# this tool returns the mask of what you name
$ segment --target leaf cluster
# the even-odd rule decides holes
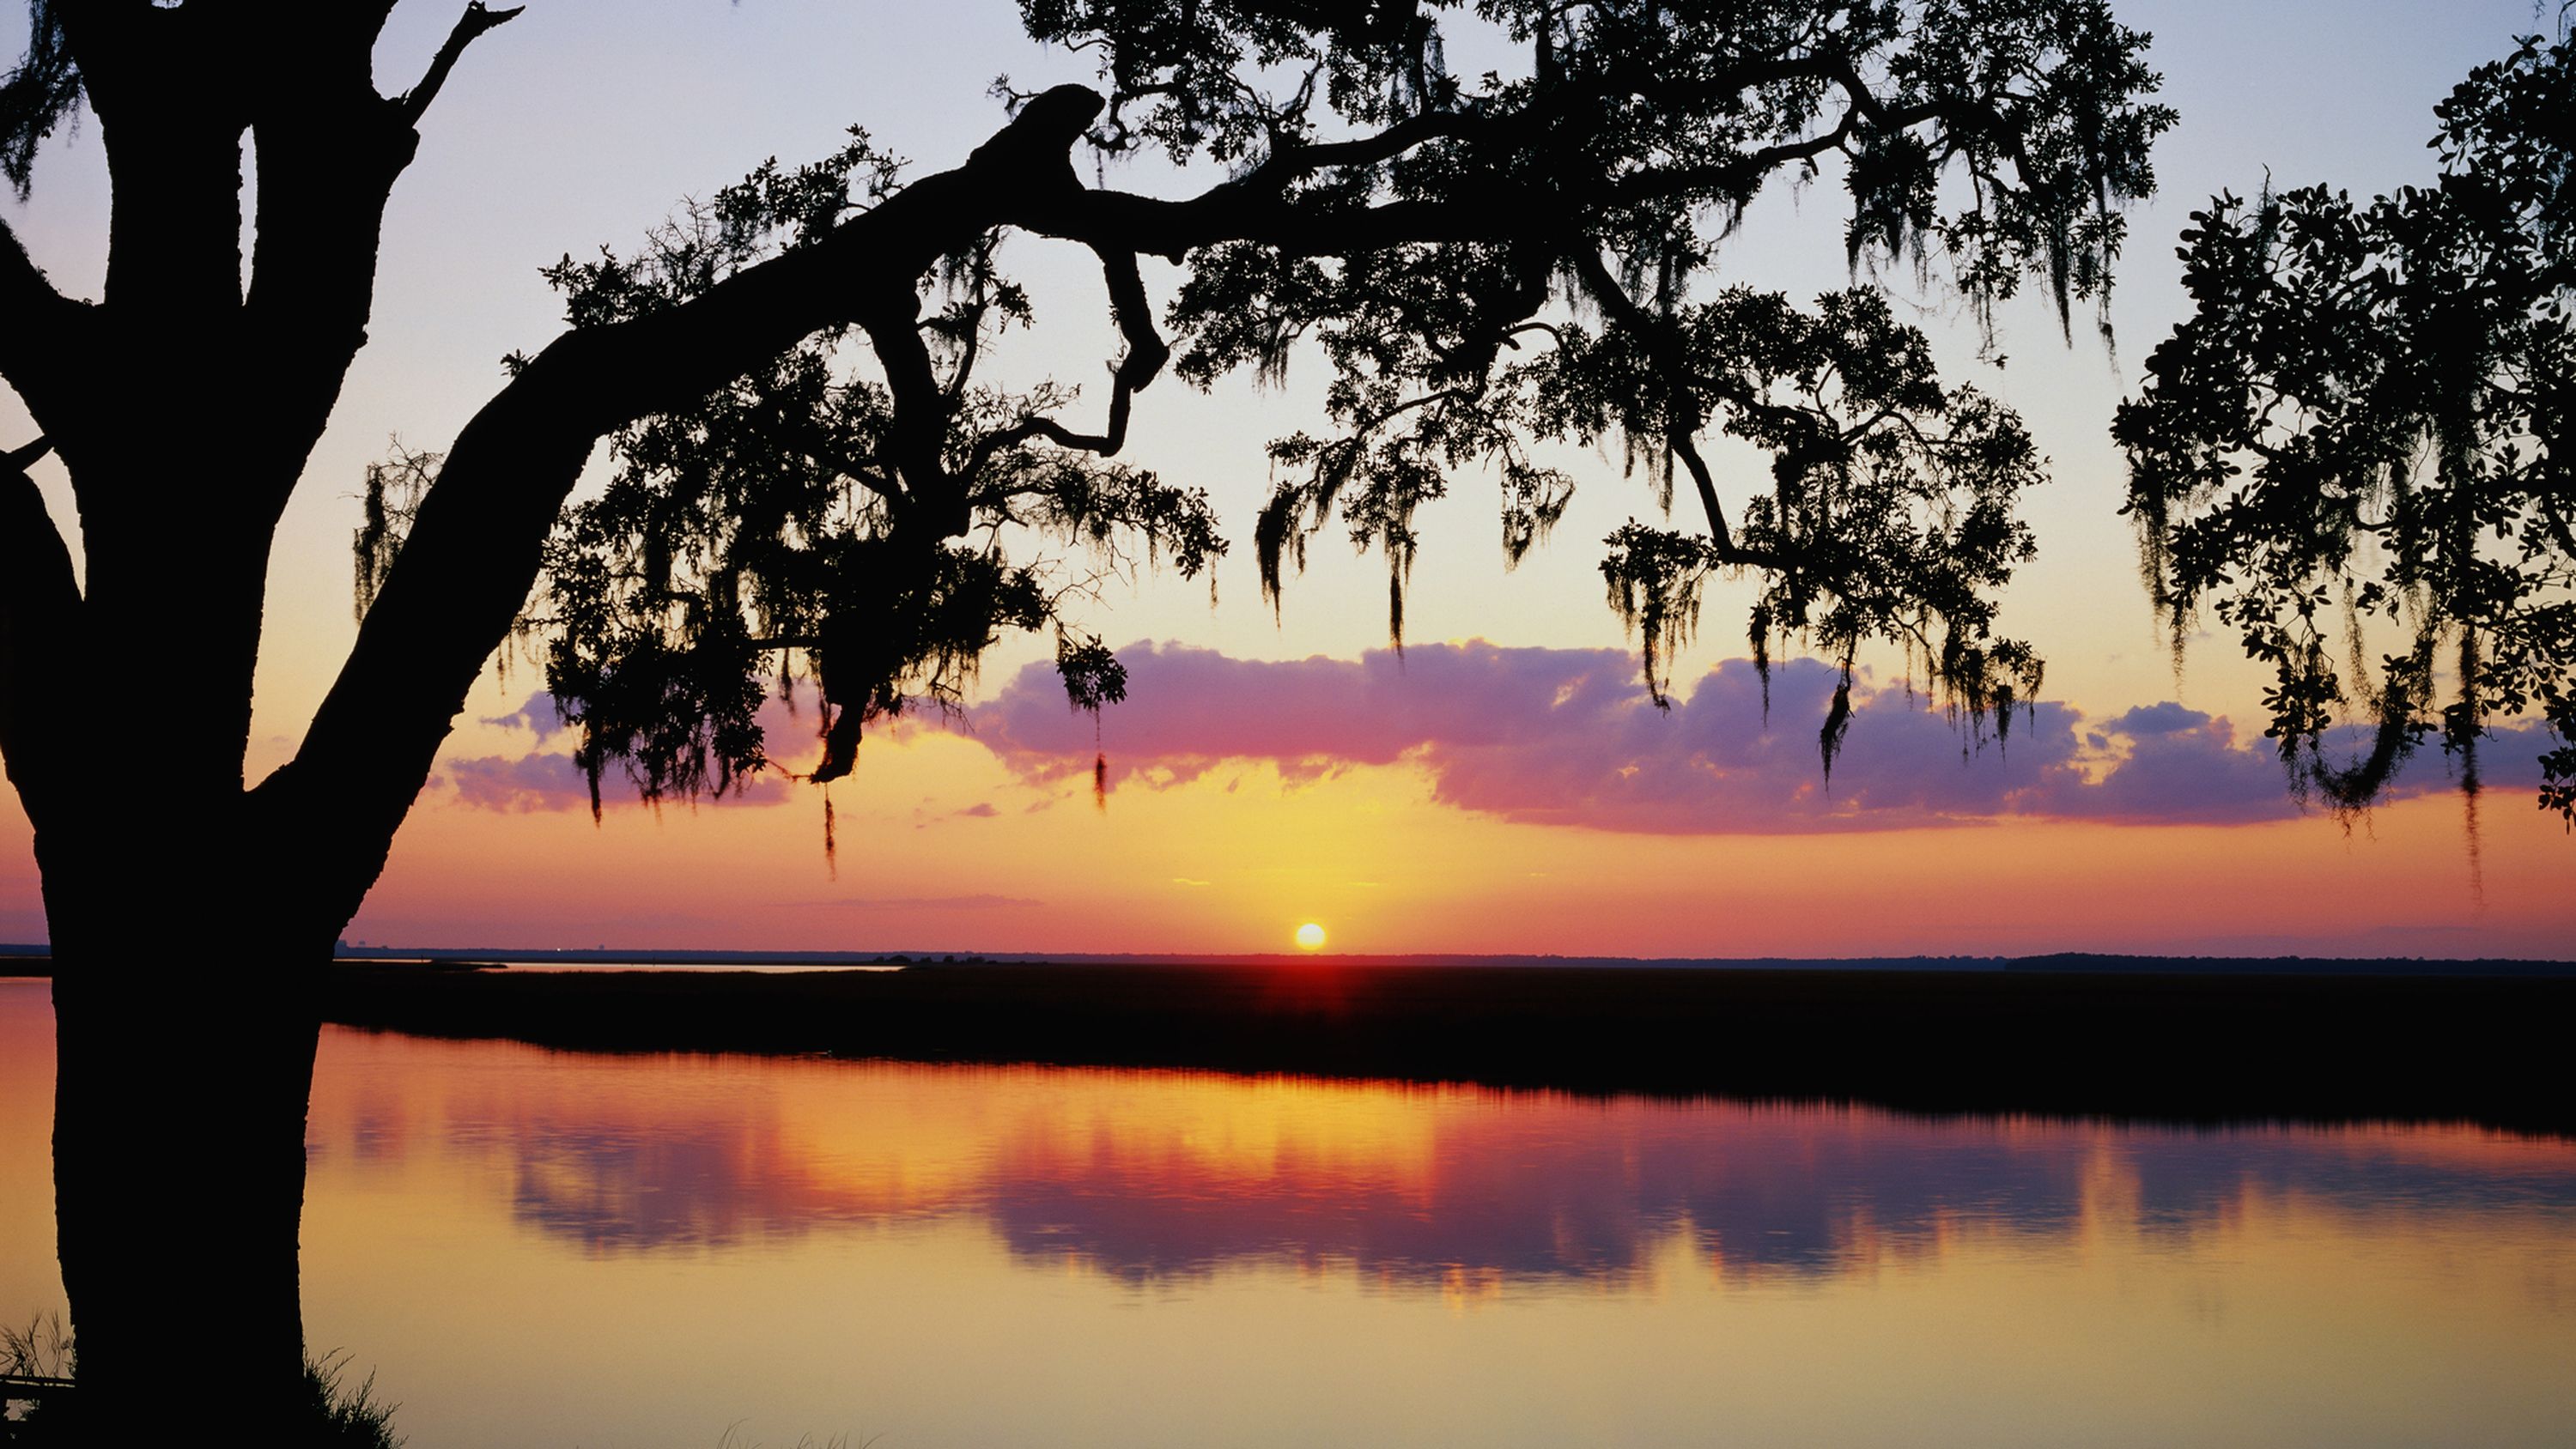
[[[1292,199],[1349,207],[1371,199],[1466,213],[1508,206],[1532,226],[1632,256],[1668,251],[1695,269],[1768,179],[1784,170],[1811,177],[1824,158],[1839,158],[1852,209],[1846,235],[1852,258],[1945,256],[1961,289],[1980,309],[2013,294],[2025,274],[2043,276],[2060,308],[2106,295],[2123,234],[2118,204],[2153,191],[2149,145],[2176,117],[2146,99],[2159,83],[2142,58],[2148,37],[2116,24],[2104,0],[1489,0],[1323,6],[1259,0],[1023,0],[1023,15],[1034,37],[1098,52],[1111,99],[1092,139],[1109,152],[1150,144],[1183,161],[1202,153],[1235,167],[1248,186],[1293,173]],[[1466,76],[1447,71],[1444,25],[1497,34],[1531,56],[1525,74]]]
[[[1777,294],[1737,287],[1674,315],[1666,348],[1683,348],[1692,390],[1678,397],[1664,390],[1660,365],[1621,337],[1570,330],[1554,355],[1535,368],[1539,415],[1577,437],[1657,435],[1675,415],[1723,417],[1723,429],[1770,454],[1769,488],[1751,498],[1731,539],[1720,541],[1630,522],[1611,536],[1603,570],[1612,606],[1643,641],[1647,685],[1660,702],[1674,651],[1694,629],[1701,592],[1711,574],[1758,574],[1747,633],[1766,685],[1771,644],[1787,636],[1806,640],[1836,662],[1842,675],[1820,739],[1827,772],[1840,741],[1858,651],[1869,639],[1891,640],[1974,730],[1990,717],[2007,737],[2013,704],[2035,700],[2043,669],[2027,644],[1995,636],[1995,594],[2036,548],[2017,512],[2021,492],[2045,481],[2045,462],[2015,414],[1970,387],[1943,388],[1921,331],[1896,321],[1879,293],[1858,289],[1824,295],[1808,313]]]
[[[705,293],[718,282],[781,251],[817,242],[863,199],[879,202],[899,187],[903,161],[877,147],[863,128],[851,127],[847,144],[830,156],[808,165],[783,168],[774,156],[741,181],[719,190],[711,200],[685,202],[681,214],[652,232],[643,251],[624,260],[604,246],[596,259],[565,258],[542,273],[566,301],[566,321],[575,327],[596,327],[658,312]]]
[[[1011,393],[978,384],[973,369],[994,334],[1032,320],[1027,296],[995,267],[997,236],[985,235],[921,280],[922,310],[909,324],[935,368],[928,462],[914,452],[921,433],[854,327],[819,332],[684,408],[646,416],[612,434],[606,483],[568,506],[545,546],[543,572],[519,629],[541,651],[548,688],[571,726],[597,809],[603,772],[618,766],[646,800],[730,790],[772,761],[760,710],[773,691],[793,704],[801,684],[814,687],[825,780],[851,768],[863,724],[920,705],[954,708],[1003,633],[1054,628],[1071,702],[1089,710],[1124,696],[1123,669],[1063,611],[1098,575],[1071,575],[1043,545],[1051,540],[1114,570],[1140,555],[1196,578],[1227,548],[1204,494],[1050,440],[1038,423],[1076,402],[1077,390],[1049,384]],[[687,303],[750,266],[821,237],[856,196],[887,195],[897,166],[855,131],[853,144],[821,164],[788,170],[772,162],[656,231],[637,255],[565,261],[547,270],[575,328],[604,326]],[[368,473],[367,526],[357,539],[362,599],[400,545],[401,524],[436,460],[400,454]]]
[[[1718,246],[1766,181],[1839,163],[1852,262],[1938,260],[1981,318],[2035,274],[2061,307],[2106,297],[2123,233],[2119,205],[2152,190],[2149,144],[2172,123],[2137,35],[2096,4],[2027,0],[1828,4],[1660,3],[1299,6],[1096,2],[1024,5],[1035,34],[1101,50],[1114,99],[1095,141],[1112,149],[1147,140],[1182,158],[1200,150],[1237,166],[1240,188],[1276,184],[1290,203],[1353,228],[1398,214],[1457,232],[1356,249],[1250,238],[1199,249],[1169,314],[1182,375],[1200,383],[1241,367],[1275,382],[1301,346],[1321,354],[1334,433],[1280,438],[1255,542],[1268,596],[1333,520],[1388,561],[1390,633],[1399,646],[1417,514],[1469,466],[1497,479],[1505,559],[1515,561],[1563,515],[1573,481],[1533,450],[1545,440],[1621,438],[1669,511],[1677,473],[1692,473],[1707,527],[1650,544],[1640,524],[1611,539],[1612,600],[1645,637],[1647,679],[1658,692],[1711,569],[1762,574],[1752,633],[1812,636],[1848,666],[1861,639],[1888,638],[1923,660],[1973,721],[2037,686],[2038,662],[2024,645],[1992,639],[1993,593],[2030,545],[2012,500],[2042,469],[2017,419],[1971,390],[1943,390],[1921,346],[1860,289],[1826,298],[1817,316],[1742,288],[1711,296]],[[1773,453],[1772,484],[1732,523],[1697,440],[1719,429]],[[1495,28],[1531,55],[1526,74],[1461,77],[1440,71],[1442,24]]]
[[[2322,186],[2214,202],[2195,216],[2181,253],[2195,313],[2149,357],[2147,389],[2120,410],[2114,428],[2132,463],[2127,508],[2138,522],[2148,582],[2180,645],[2203,609],[2234,629],[2249,656],[2272,666],[2268,728],[2295,785],[2348,812],[2379,799],[2399,763],[2429,738],[2457,757],[2474,794],[2477,742],[2491,720],[2536,711],[2555,733],[2539,804],[2576,815],[2576,488],[2569,476],[2571,398],[2576,398],[2576,247],[2570,247],[2570,137],[2576,137],[2576,75],[2568,42],[2531,38],[2509,58],[2477,69],[2438,109],[2439,180],[2360,203]],[[2350,759],[2330,748],[2333,731],[2362,725],[2372,743]]]
[[[17,65],[0,82],[0,170],[23,202],[29,195],[35,152],[66,116],[75,116],[81,95],[81,80],[66,39],[56,0],[29,0],[29,46]]]
[[[992,232],[952,247],[890,314],[880,300],[694,403],[618,431],[606,487],[567,512],[527,619],[592,772],[620,761],[648,795],[720,787],[767,760],[751,678],[819,686],[824,779],[848,770],[862,724],[920,701],[951,705],[1001,631],[1054,627],[1070,699],[1086,708],[1119,697],[1124,676],[1063,614],[1085,581],[1022,549],[1034,536],[1118,569],[1140,556],[1193,576],[1226,548],[1205,497],[1118,462],[1130,399],[1165,362],[1197,385],[1242,368],[1276,381],[1296,356],[1321,355],[1330,426],[1273,442],[1273,488],[1253,531],[1266,596],[1331,524],[1388,561],[1390,634],[1399,646],[1419,513],[1470,468],[1496,477],[1505,559],[1515,562],[1562,517],[1574,486],[1543,446],[1618,437],[1667,505],[1687,473],[1706,531],[1622,530],[1607,567],[1614,600],[1645,635],[1646,674],[1657,695],[1711,570],[1760,574],[1753,635],[1818,639],[1848,671],[1863,640],[1895,640],[1977,721],[2037,688],[2037,659],[1993,635],[1994,593],[2030,546],[2013,501],[2043,468],[2011,413],[1933,376],[1924,344],[1865,286],[1806,310],[1712,280],[1720,244],[1770,179],[1835,175],[1848,194],[1853,264],[1937,262],[1978,310],[2040,277],[2061,308],[2107,296],[2124,203],[2152,189],[2148,145],[2170,124],[2139,34],[2114,23],[2105,0],[1378,0],[1023,0],[1030,34],[1096,55],[1107,94],[1087,135],[1102,157],[1145,147],[1224,166],[1228,179],[1178,204],[1117,197],[1050,170],[1038,229],[1099,254],[1125,342],[1104,433],[1077,433],[1060,421],[1079,394],[1055,383],[1004,392],[974,376],[995,337],[1035,321]],[[683,214],[632,257],[567,258],[550,272],[576,329],[612,325],[687,304],[900,188],[897,166],[860,137],[817,167],[763,170]],[[1721,430],[1771,454],[1735,519],[1698,444]],[[1512,73],[1455,74],[1445,29],[1474,27],[1521,57]],[[1182,259],[1183,277],[1156,325],[1135,263],[1145,253]],[[1079,96],[1022,96],[998,86],[1043,131]],[[903,295],[904,278],[852,278],[869,299]],[[1848,694],[1825,729],[1828,764]]]

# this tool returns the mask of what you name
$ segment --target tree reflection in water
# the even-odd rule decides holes
[[[1018,1260],[1072,1260],[1131,1283],[1198,1278],[1256,1261],[1351,1270],[1373,1282],[1430,1290],[1468,1279],[1617,1286],[1632,1281],[1676,1238],[1729,1276],[1829,1277],[1929,1251],[1964,1229],[2025,1238],[2034,1252],[2073,1241],[2093,1215],[2115,1211],[2149,1239],[2207,1233],[2254,1197],[2295,1198],[2350,1216],[2442,1210],[2576,1212],[2576,1149],[2472,1129],[2383,1127],[2204,1130],[2031,1119],[1923,1119],[1860,1108],[1685,1102],[1198,1074],[719,1058],[595,1057],[345,1033],[333,1042],[314,1114],[315,1170],[386,1168],[412,1153],[476,1161],[505,1174],[516,1220],[596,1254],[772,1244],[847,1227],[967,1216],[987,1224]]]

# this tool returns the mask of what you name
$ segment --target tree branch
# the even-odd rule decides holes
[[[1693,381],[1660,336],[1660,321],[1632,299],[1591,249],[1585,248],[1571,255],[1576,271],[1605,312],[1634,334],[1654,360],[1666,386],[1664,444],[1682,462],[1690,474],[1709,523],[1713,549],[1720,560],[1729,563],[1768,562],[1750,555],[1734,545],[1709,468],[1695,446],[1695,433],[1704,421],[1693,396]]]
[[[868,334],[884,371],[893,406],[890,423],[892,459],[913,503],[932,507],[946,502],[957,492],[941,458],[949,411],[947,395],[938,383],[928,350],[916,326],[918,310],[910,273],[883,287],[872,287],[869,304],[858,309],[858,322]]]
[[[252,806],[298,832],[317,886],[332,907],[355,910],[494,645],[505,638],[540,569],[542,547],[596,439],[641,416],[688,404],[821,329],[886,318],[888,278],[909,297],[908,283],[1023,208],[1082,188],[1068,153],[1102,103],[1079,86],[1045,93],[957,169],[924,178],[836,227],[827,237],[746,268],[689,301],[632,320],[565,333],[541,351],[460,432],[296,757],[252,791]],[[920,345],[909,322],[895,331]]]
[[[124,4],[55,5],[99,129],[112,183],[107,268],[101,301],[113,311],[153,317],[153,346],[179,366],[214,367],[213,359],[172,356],[230,321],[241,297],[241,134],[248,124],[257,80],[275,69],[262,59],[264,37],[239,6]],[[77,461],[83,441],[67,434],[56,439]]]
[[[295,823],[353,910],[493,645],[505,636],[539,570],[541,547],[595,440],[644,414],[684,405],[824,327],[867,327],[895,389],[898,411],[941,396],[921,344],[910,281],[1000,225],[1084,243],[1100,256],[1127,351],[1118,366],[1107,433],[1088,438],[1039,418],[1008,431],[1106,454],[1122,444],[1130,401],[1167,361],[1135,265],[1142,254],[1180,258],[1198,245],[1249,238],[1300,255],[1348,255],[1415,242],[1532,240],[1563,246],[1573,207],[1609,199],[1600,175],[1479,183],[1440,198],[1349,208],[1228,182],[1180,202],[1084,188],[1069,155],[1104,103],[1080,86],[1042,93],[961,166],[915,183],[817,241],[745,269],[688,302],[629,321],[568,333],[549,346],[467,424],[296,758],[253,792],[256,807],[298,811]],[[1428,119],[1366,141],[1303,149],[1270,174],[1369,162],[1462,126]],[[918,502],[962,508],[965,498],[921,498],[920,487],[952,483],[938,456],[941,436],[899,438],[899,461]],[[1671,440],[1698,484],[1723,562],[1772,563],[1734,545],[1687,426],[1676,426]],[[429,76],[403,103],[424,106],[466,42],[500,20],[471,9]],[[1709,178],[1680,172],[1664,182],[1684,195]]]
[[[504,10],[491,10],[480,0],[472,0],[434,57],[423,79],[395,102],[405,123],[416,127],[468,46],[480,36],[523,13],[524,5]]]
[[[34,262],[5,220],[0,218],[0,315],[9,318],[12,332],[23,330],[32,322],[66,302]]]
[[[267,502],[282,507],[337,402],[348,368],[367,340],[385,207],[395,183],[418,153],[417,113],[377,93],[371,52],[387,8],[383,0],[345,1],[324,13],[277,18],[278,51],[293,57],[266,75],[252,88],[251,127],[258,160],[255,237],[239,347],[246,370],[260,381],[259,429],[243,441],[257,461],[243,476],[266,479],[274,492]]]
[[[1131,413],[1133,394],[1149,386],[1169,359],[1169,348],[1153,325],[1150,306],[1133,252],[1095,246],[1105,272],[1115,320],[1128,345],[1114,372],[1106,430],[1098,435],[1076,434],[1048,417],[1031,417],[978,441],[962,474],[971,483],[994,457],[1035,437],[1043,437],[1061,447],[1111,457],[1122,451]]]
[[[1372,165],[1391,159],[1430,139],[1468,134],[1474,127],[1474,118],[1458,112],[1433,112],[1414,116],[1374,135],[1340,142],[1316,143],[1276,150],[1231,185],[1250,192],[1274,192],[1295,180],[1329,168]]]
[[[398,0],[358,0],[350,6],[351,22],[363,31],[371,46],[379,36]]]
[[[83,371],[66,355],[85,342],[90,307],[62,296],[28,255],[6,220],[0,220],[0,374],[25,400],[40,427],[51,428],[67,420],[63,411],[69,392],[68,381]]]

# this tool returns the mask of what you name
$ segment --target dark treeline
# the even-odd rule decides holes
[[[1474,1083],[1503,1087],[1864,1102],[1920,1112],[2024,1112],[2192,1122],[2459,1120],[2524,1131],[2576,1132],[2576,1108],[2563,1089],[2564,1023],[2576,1017],[2576,976],[1887,969],[1683,971],[1642,966],[1360,966],[1307,961],[1294,971],[1244,966],[1012,964],[919,967],[899,973],[433,972],[348,964],[323,974],[325,1019],[351,1026],[610,1051],[818,1053],[913,1060],[1177,1068]]]

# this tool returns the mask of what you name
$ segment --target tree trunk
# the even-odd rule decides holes
[[[260,892],[244,871],[190,863],[198,879],[173,885],[47,861],[46,893],[54,946],[58,1057],[54,1142],[58,1253],[75,1333],[79,1388],[72,1405],[84,1442],[133,1443],[200,1435],[218,1424],[291,1443],[304,1389],[298,1251],[304,1176],[304,1121],[318,1027],[312,978],[322,960],[309,934],[278,930],[275,891]],[[248,840],[223,845],[253,858]]]

